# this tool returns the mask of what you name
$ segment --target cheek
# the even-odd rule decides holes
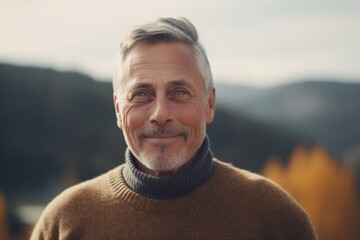
[[[193,101],[191,102],[190,102],[178,107],[178,118],[181,122],[189,127],[194,128],[199,128],[206,124],[204,104],[200,101]]]
[[[123,131],[124,131],[126,135],[131,135],[131,133],[135,130],[139,128],[143,125],[145,117],[145,112],[139,108],[135,107],[131,104],[126,104],[123,109],[122,113],[122,123]]]

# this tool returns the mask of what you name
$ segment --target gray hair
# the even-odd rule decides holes
[[[118,50],[117,61],[113,78],[113,88],[116,93],[119,85],[119,82],[122,78],[122,64],[130,50],[136,46],[136,44],[141,42],[146,43],[169,42],[180,42],[189,45],[192,49],[195,55],[197,61],[198,69],[203,77],[206,94],[208,94],[213,87],[213,79],[210,66],[205,49],[198,40],[198,34],[196,29],[192,23],[185,18],[161,18],[143,25],[137,26],[127,35],[120,45]]]

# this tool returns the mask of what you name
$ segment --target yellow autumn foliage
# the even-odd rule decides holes
[[[328,154],[324,148],[317,146],[310,150],[303,147],[297,147],[293,153],[289,160],[288,166],[283,166],[279,159],[273,158],[268,161],[263,170],[262,174],[277,183],[285,189],[305,208],[313,223],[320,240],[324,240],[341,239],[345,240],[360,239],[360,200],[357,191],[354,173],[351,168],[344,166],[339,166],[336,160]]]

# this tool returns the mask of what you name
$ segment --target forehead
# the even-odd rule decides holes
[[[182,43],[159,43],[153,44],[143,43],[139,43],[129,52],[124,61],[123,66],[124,73],[127,78],[137,78],[143,76],[152,76],[154,77],[159,76],[163,77],[167,75],[175,74],[180,75],[186,75],[193,78],[201,77],[197,67],[197,64],[195,56],[191,47]]]

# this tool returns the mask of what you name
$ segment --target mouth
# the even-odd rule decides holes
[[[156,134],[146,135],[143,137],[148,138],[156,138],[160,139],[173,138],[181,136],[181,134],[176,133],[178,134],[170,133],[172,134],[166,133],[164,134]]]
[[[153,134],[145,136],[144,135],[144,140],[153,143],[160,143],[164,144],[174,142],[172,141],[176,141],[180,138],[178,137],[182,137],[182,135],[180,134],[170,134],[166,133],[168,134]]]
[[[169,132],[171,131],[165,132],[167,131],[163,132],[158,131],[154,132],[151,132],[143,134],[141,134],[140,138],[142,142],[146,142],[152,145],[158,146],[159,144],[162,145],[172,145],[178,143],[183,140],[186,141],[186,135],[184,132],[180,131],[175,131]]]
[[[138,136],[140,140],[140,141],[144,141],[156,144],[170,144],[176,141],[178,141],[182,139],[186,142],[188,134],[187,131],[175,127],[167,126],[157,126],[147,129],[143,129],[139,132]]]

